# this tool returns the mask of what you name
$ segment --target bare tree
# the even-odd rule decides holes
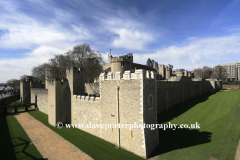
[[[39,79],[44,80],[45,75],[45,71],[46,69],[51,70],[51,74],[49,75],[51,79],[65,79],[66,77],[66,68],[70,67],[74,67],[81,68],[85,73],[85,82],[88,83],[93,83],[95,79],[97,79],[101,72],[102,72],[102,68],[103,60],[101,53],[92,50],[89,44],[84,43],[84,44],[74,46],[72,50],[67,52],[63,54],[57,55],[49,60],[49,63],[45,63],[41,65],[37,66],[32,69],[32,75],[39,78]]]
[[[32,72],[32,76],[33,76],[39,79],[39,80],[44,81],[45,79],[45,70],[49,68],[51,66],[50,63],[45,63],[40,65],[39,65],[35,67],[33,67]]]
[[[77,65],[79,66],[77,67],[84,68],[84,64],[86,60],[87,59],[89,58],[88,54],[94,52],[91,49],[90,45],[86,43],[83,43],[85,44],[75,46],[74,45],[73,50],[71,54],[73,56],[74,60],[78,61]]]
[[[50,67],[47,69],[51,70],[51,75],[49,75],[51,79],[66,79],[66,69],[67,65],[66,56],[61,54],[62,55],[55,55],[55,57],[50,59],[49,62],[50,60]]]
[[[203,72],[201,68],[197,68],[193,70],[195,76],[202,78],[203,76]]]
[[[21,78],[18,79],[22,80],[26,80],[29,75],[25,75],[25,74],[19,77]]]
[[[98,78],[100,74],[103,70],[102,65],[104,63],[103,60],[101,53],[91,50],[91,48],[88,44],[84,43],[84,44],[73,47],[73,51],[70,53],[69,54],[70,59],[74,59],[75,66],[78,67],[83,68],[85,72],[85,81],[87,84],[88,82],[90,87],[95,94],[97,94],[97,92],[92,88],[94,88],[93,85],[94,80]],[[94,83],[97,84],[99,83]]]
[[[7,81],[6,80],[6,85],[11,87],[15,88],[20,86],[20,80],[15,79],[11,79]]]
[[[194,74],[197,76],[201,78],[205,78],[206,79],[211,78],[211,77],[213,70],[211,67],[205,66],[202,68],[200,68],[194,69]]]
[[[214,67],[214,70],[212,74],[212,78],[221,79],[219,80],[224,80],[228,77],[227,76],[226,68],[220,65],[218,65]]]
[[[85,43],[81,45],[74,46],[72,51],[69,51],[64,54],[60,55],[56,55],[54,58],[50,59],[50,69],[56,74],[52,75],[52,78],[66,78],[66,75],[65,71],[67,67],[75,67],[83,69],[85,72],[85,81],[88,83],[92,82],[99,76],[102,71],[102,66],[100,65],[104,62],[103,61],[102,55],[98,52],[93,51],[89,45]]]
[[[211,76],[213,69],[211,67],[205,66],[202,68],[202,74],[203,72],[202,78],[208,79],[212,77]]]

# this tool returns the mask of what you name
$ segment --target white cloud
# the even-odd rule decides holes
[[[45,5],[48,4],[42,4],[45,8],[50,9],[52,8],[55,17],[49,17],[47,21],[43,22],[36,18],[32,18],[35,16],[27,15],[19,11],[18,12],[18,7],[22,6],[14,6],[13,4],[5,2],[0,3],[0,7],[5,8],[5,12],[0,13],[1,18],[0,21],[0,30],[5,31],[0,38],[0,48],[16,48],[33,49],[36,45],[40,46],[41,45],[48,45],[52,46],[52,45],[64,42],[71,42],[85,40],[92,38],[91,34],[87,28],[80,25],[78,26],[65,24],[65,26],[61,25],[68,19],[70,19],[71,15],[70,13],[66,13],[66,11],[57,8],[53,8]]]
[[[24,15],[19,15],[19,19],[21,19],[20,23],[12,17],[9,17],[3,16],[0,21],[0,29],[2,30],[6,30],[6,31],[3,35],[0,40],[0,47],[5,48],[24,48],[31,49],[36,45],[50,45],[62,42],[82,40],[91,38],[91,36],[87,29],[85,29],[81,27],[72,26],[72,29],[67,30],[56,24],[42,24],[33,19],[29,18]],[[13,22],[9,21],[12,20]]]
[[[121,48],[133,50],[143,50],[149,42],[153,41],[155,39],[154,38],[153,34],[144,30],[145,26],[142,24],[133,20],[134,19],[129,19],[125,18],[125,19],[114,18],[110,18],[105,20],[104,19],[103,23],[110,32],[115,35],[112,42],[112,45],[117,48]]]
[[[43,63],[48,62],[49,58],[51,58],[58,54],[63,53],[68,49],[60,49],[52,47],[46,46],[42,46],[34,50],[30,53],[24,58],[18,59],[6,59],[0,60],[0,64],[1,72],[0,71],[1,82],[4,82],[10,79],[16,78],[18,79],[21,75],[28,74],[26,75],[31,75],[31,70],[33,67]]]
[[[0,75],[0,82],[4,82],[9,79],[14,78],[18,78],[24,74],[31,74],[31,69],[35,66],[46,62],[55,55],[64,53],[70,49],[75,45],[89,39],[93,37],[87,28],[83,26],[68,25],[69,28],[63,27],[61,19],[65,19],[63,23],[72,15],[66,13],[61,10],[57,9],[53,9],[54,14],[55,12],[55,17],[51,18],[49,17],[48,21],[44,22],[40,20],[35,18],[31,14],[27,15],[23,13],[18,10],[21,6],[17,6],[17,3],[13,3],[5,1],[1,1],[0,4],[1,9],[5,11],[0,13],[1,18],[0,21],[0,34],[2,30],[2,34],[0,36],[0,48],[5,49],[11,50],[12,49],[16,50],[27,49],[32,51],[20,55],[25,58],[13,58],[15,57],[4,59],[0,58],[0,66],[1,70]],[[44,8],[49,10],[52,8],[45,4]],[[66,15],[63,17],[61,16]]]
[[[113,31],[120,36],[118,36],[118,37],[113,40],[113,46],[119,48],[117,47],[121,48],[130,49],[141,50],[145,47],[146,43],[152,41],[153,39],[154,38],[150,35],[146,33],[138,31],[139,30],[134,31],[128,30],[130,29],[117,29]]]
[[[137,63],[145,64],[148,58],[154,59],[156,61],[160,64],[168,64],[170,63],[174,65],[174,67],[181,68],[185,68],[191,70],[197,67],[201,67],[205,65],[211,66],[215,66],[215,63],[220,64],[221,62],[225,63],[230,62],[240,61],[240,37],[238,33],[236,33],[227,36],[219,37],[199,38],[195,38],[188,40],[186,45],[180,46],[171,46],[167,48],[160,49],[153,53],[139,54],[134,54],[134,61]]]
[[[143,54],[134,54],[134,62],[138,63],[145,64],[148,58],[153,59],[161,64],[166,64],[170,63],[179,68],[185,68],[191,70],[197,66],[207,65],[212,66],[216,63],[240,61],[240,41],[239,26],[229,31],[234,33],[226,36],[218,37],[208,37],[204,38],[194,37],[190,37],[181,45],[175,45],[164,48],[156,48],[156,43],[161,43],[166,36],[167,29],[159,31],[160,26],[154,28],[146,22],[146,18],[142,18],[136,10],[131,11],[121,10],[121,8],[115,7],[100,1],[96,1],[92,2],[91,9],[88,9],[90,2],[77,2],[80,8],[70,8],[74,11],[69,10],[67,5],[64,9],[56,8],[54,0],[49,2],[29,0],[33,7],[31,11],[34,10],[34,6],[42,12],[46,11],[48,14],[39,17],[36,15],[22,13],[24,6],[19,2],[0,1],[0,48],[4,49],[15,50],[28,49],[32,51],[20,55],[25,58],[0,59],[0,83],[12,78],[19,78],[20,75],[27,74],[31,74],[32,67],[45,62],[56,54],[62,54],[78,43],[87,42],[92,42],[91,46],[96,50],[100,49],[104,52],[103,56],[106,63],[107,57],[106,48],[112,48],[118,54],[123,54],[122,49],[129,50],[126,52],[133,52],[137,50]],[[70,2],[71,6],[76,6],[76,3]]]

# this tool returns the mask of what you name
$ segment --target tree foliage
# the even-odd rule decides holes
[[[50,63],[45,63],[40,65],[39,65],[35,67],[33,67],[32,72],[32,76],[37,77],[39,80],[44,81],[45,79],[45,70],[50,67]]]
[[[193,71],[196,76],[202,78],[208,79],[211,78],[211,77],[213,70],[211,67],[205,66],[202,68],[193,69],[195,70]]]
[[[6,80],[6,85],[12,87],[14,87],[15,88],[20,86],[20,80],[15,79],[11,79],[7,81]]]
[[[25,75],[25,74],[19,77],[21,78],[18,79],[22,80],[26,80],[29,75]]]
[[[212,78],[219,79],[220,80],[224,80],[228,77],[227,76],[226,68],[220,65],[219,65],[215,67],[214,66],[214,70],[212,74]]]
[[[75,67],[83,69],[85,73],[85,82],[90,83],[94,81],[94,79],[98,78],[98,77],[102,71],[102,67],[101,64],[103,64],[103,60],[102,55],[98,52],[92,50],[89,44],[84,43],[84,44],[74,46],[73,49],[63,54],[57,55],[55,55],[53,59],[52,57],[49,61],[49,63],[45,63],[41,65],[37,66],[32,69],[32,75],[39,78],[40,80],[44,80],[45,74],[45,70],[51,70],[50,79],[65,79],[66,77],[66,68],[71,67]]]
[[[226,70],[223,66],[219,65],[213,68],[206,66],[205,66],[202,68],[200,68],[194,69],[194,74],[198,77],[208,79],[210,78],[223,80],[226,79],[227,75]]]

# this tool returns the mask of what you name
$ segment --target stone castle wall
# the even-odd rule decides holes
[[[48,90],[46,89],[35,88],[31,88],[31,103],[36,103],[37,101],[37,106],[40,111],[46,114],[48,114]]]
[[[157,84],[157,97],[158,103],[157,101],[158,107],[158,113],[169,109],[173,107],[178,104],[183,103],[189,100],[197,97],[205,93],[210,92],[215,92],[216,88],[215,87],[215,81],[207,81],[203,80],[199,81],[192,81],[191,78],[187,77],[178,77],[179,79],[175,81],[158,81]]]
[[[55,126],[57,122],[62,122],[63,124],[70,123],[71,123],[71,93],[69,85],[68,80],[52,80],[48,81],[48,115],[49,123],[54,126]]]
[[[100,109],[101,105],[100,102],[100,98],[89,97],[89,96],[74,95],[72,101],[72,120],[74,120],[70,123],[75,124],[82,124],[86,126],[91,123],[93,125],[100,125]],[[100,137],[100,129],[98,128],[94,129],[86,128],[82,128],[82,130],[94,135]]]
[[[128,72],[121,77],[121,73],[117,72],[116,80],[110,72],[106,81],[103,74],[100,78],[100,98],[96,98],[82,95],[73,95],[72,104],[73,124],[85,124],[83,125],[95,124],[100,125],[105,124],[109,125],[124,124],[148,124],[157,123],[157,113],[156,80],[146,75],[146,71],[140,71],[133,74]],[[133,128],[131,129],[127,128],[99,128],[93,129],[83,128],[83,130],[114,144],[141,156],[145,157],[151,153],[158,144],[158,134],[157,130],[153,131],[141,128]],[[149,107],[149,96],[152,97],[151,107]],[[149,116],[154,115],[156,116]]]
[[[91,95],[98,93],[99,94],[100,93],[99,88],[99,83],[87,83],[83,84],[85,85],[85,92],[89,94],[88,95],[92,94]]]
[[[158,123],[157,118],[157,86],[156,75],[154,72],[146,71],[142,71],[143,76],[142,77],[142,89],[140,90],[140,94],[142,94],[142,100],[143,108],[141,112],[143,115],[143,120],[142,118],[143,123],[148,124],[156,124]],[[149,128],[145,128],[144,131],[144,138],[145,144],[143,144],[145,148],[144,147],[146,154],[145,152],[146,157],[149,157],[153,150],[158,146],[159,142],[159,140],[158,129],[154,130],[152,130]],[[135,73],[135,75],[138,71],[138,69]],[[141,72],[141,70],[139,71],[140,72]]]
[[[20,81],[20,99],[22,103],[27,103],[31,102],[30,91],[30,82],[28,81]]]
[[[143,124],[143,117],[141,100],[141,96],[140,91],[142,84],[140,80],[135,80],[131,79],[127,80],[109,80],[107,81],[102,81],[101,84],[101,124],[108,124],[112,125],[120,123],[121,124],[134,124],[134,122],[137,124]],[[144,136],[143,131],[139,128],[134,128],[130,131],[129,128],[122,128],[120,129],[116,128],[110,129],[110,128],[106,130],[101,128],[101,138],[102,138],[112,143],[117,145],[119,144],[121,148],[128,150],[142,156],[146,156],[145,149],[145,143],[143,137]],[[118,133],[121,136],[118,139]],[[119,89],[118,91],[117,86]]]
[[[232,89],[230,88],[236,89],[240,88],[240,85],[229,85],[226,84],[222,85],[222,88],[225,89]]]
[[[57,92],[56,94],[56,89],[55,84],[56,86],[56,80],[51,80],[49,81],[48,82],[48,86],[47,84],[48,90],[48,120],[49,124],[53,125],[54,126],[55,126],[57,122],[56,121],[56,96]]]
[[[43,88],[42,82],[25,80],[21,80],[20,83],[20,99],[22,103],[31,103],[31,88]]]
[[[82,130],[99,137],[118,146],[145,158],[149,157],[151,153],[159,144],[158,130],[150,130],[150,128],[105,128],[101,128],[101,125],[132,124],[142,125],[145,124],[157,124],[157,114],[173,107],[177,104],[185,102],[207,92],[213,92],[221,88],[221,83],[215,81],[195,80],[194,81],[188,77],[177,77],[172,81],[157,81],[155,71],[136,70],[134,74],[126,70],[123,75],[121,72],[116,72],[114,77],[113,73],[109,72],[106,80],[103,72],[99,78],[99,89],[100,97],[93,98],[95,97],[84,96],[86,89],[84,82],[84,71],[75,68],[71,68],[66,71],[67,79],[63,80],[48,80],[47,85],[48,89],[31,89],[30,93],[26,92],[27,94],[31,94],[32,103],[36,98],[39,109],[48,114],[48,118],[49,124],[55,126],[57,122],[88,125],[97,125],[100,127],[90,128],[82,128]],[[21,87],[24,87],[24,82]]]
[[[20,96],[20,94],[16,94],[0,99],[0,103],[9,103],[13,102],[17,100],[19,100]]]

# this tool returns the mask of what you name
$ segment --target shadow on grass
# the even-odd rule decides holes
[[[35,108],[29,108],[28,111],[22,110],[18,110],[18,111],[16,114],[14,111],[6,113],[2,113],[4,112],[0,109],[0,116],[14,115],[19,115],[19,113],[29,112],[33,111],[37,111],[36,110]]]
[[[1,121],[0,126],[1,130],[0,135],[0,140],[1,144],[0,147],[0,151],[1,159],[9,159],[13,160],[18,158],[16,156],[15,154],[14,147],[12,143],[11,136],[10,134],[6,116],[0,116],[0,123]]]
[[[44,160],[44,158],[38,159],[40,158],[37,158],[31,154],[29,153],[32,153],[28,151],[28,148],[32,147],[31,146],[31,142],[27,141],[26,140],[19,137],[17,137],[18,139],[24,142],[25,143],[19,144],[19,146],[24,145],[25,145],[21,152],[23,153],[28,157],[35,160]]]
[[[207,98],[214,94],[216,93],[207,93],[205,94],[200,96],[194,99],[192,99],[187,102],[180,104],[177,105],[172,107],[172,108],[167,111],[161,112],[163,113],[158,114],[158,122],[159,124],[163,123],[168,122],[184,113],[196,105],[200,103],[204,102],[209,99]]]
[[[101,159],[108,160],[127,159],[132,160],[137,159],[135,160],[144,159],[126,150],[122,149],[115,149],[116,145],[115,145],[104,140],[100,138],[90,134],[82,130],[75,128],[68,128],[64,127],[60,129],[56,127],[54,127],[48,123],[48,115],[40,111],[36,111],[34,112],[29,112],[29,114],[49,128],[74,145],[79,148],[79,149],[93,158],[93,159],[98,160],[98,159],[103,160]]]
[[[38,157],[42,157],[33,145],[30,145],[30,140],[20,125],[17,121],[13,116],[13,114],[10,115],[0,115],[0,130],[1,128],[0,137],[0,143],[1,141],[0,150],[0,159],[7,159],[11,160],[20,159],[35,159],[44,159]],[[18,114],[20,113],[15,113]]]
[[[188,130],[190,129],[179,129],[173,130],[170,129],[166,130],[159,130],[159,146],[155,149],[151,155],[151,157],[152,157],[178,149],[185,148],[211,142],[211,137],[212,133],[210,132],[201,132],[198,130],[194,129]]]
[[[202,144],[211,142],[211,138],[212,134],[211,132],[200,132],[199,130],[195,129],[175,129],[177,130],[168,129],[166,130],[160,129],[158,130],[159,136],[159,144],[157,148],[153,151],[150,157],[152,157],[178,149],[185,148]],[[158,123],[161,124],[167,122],[168,122],[184,113],[196,105],[205,101],[208,100],[208,97],[216,93],[207,93],[205,94],[200,96],[185,103],[174,106],[175,107],[169,110],[170,111],[165,111],[159,114],[158,115]]]

